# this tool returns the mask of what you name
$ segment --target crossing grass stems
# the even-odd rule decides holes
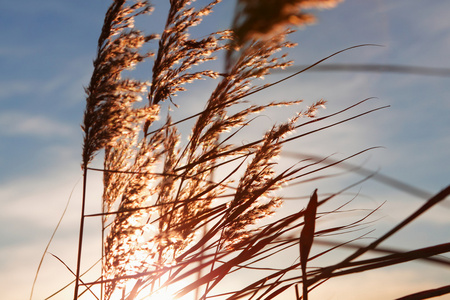
[[[305,158],[282,170],[276,164],[283,145],[384,108],[380,106],[345,118],[343,113],[362,107],[372,99],[366,99],[335,113],[321,117],[316,116],[317,110],[326,104],[326,100],[318,100],[306,106],[299,100],[251,104],[247,100],[250,95],[261,93],[277,83],[260,83],[263,76],[292,65],[285,50],[295,46],[288,38],[293,26],[302,26],[314,21],[314,16],[307,11],[313,8],[331,8],[340,2],[332,0],[238,0],[231,29],[211,33],[197,39],[189,34],[192,28],[199,25],[220,1],[215,0],[204,6],[188,0],[171,0],[164,29],[160,34],[147,34],[135,28],[135,17],[151,15],[154,8],[148,1],[114,0],[107,12],[99,39],[92,77],[86,89],[86,108],[82,127],[84,134],[82,161],[85,188],[89,172],[103,172],[102,212],[94,216],[102,219],[102,238],[101,276],[95,282],[83,282],[81,266],[85,215],[86,187],[83,192],[74,299],[87,292],[99,299],[147,299],[172,286],[177,286],[174,296],[179,297],[195,293],[196,299],[209,299],[220,296],[224,299],[271,299],[288,290],[292,289],[292,298],[307,299],[308,293],[332,277],[374,269],[411,260],[424,259],[450,250],[450,243],[407,252],[389,251],[377,259],[353,261],[367,251],[374,251],[385,236],[366,246],[352,246],[354,241],[333,244],[330,248],[310,258],[314,236],[356,230],[374,211],[346,225],[317,230],[314,225],[322,205],[333,200],[350,186],[330,195],[320,195],[320,191],[314,191],[307,208],[304,201],[297,211],[278,217],[276,213],[283,204],[280,188],[318,179],[322,172],[370,149],[366,149],[349,157],[330,163],[325,159]],[[255,116],[268,108],[291,106],[297,111],[282,123],[274,124],[261,137],[238,144],[233,142],[245,128],[251,126]],[[181,101],[190,84],[201,79],[213,80],[216,84],[203,108],[193,115],[174,121],[170,111],[191,104]],[[306,268],[307,261],[316,259],[335,249],[345,247],[355,252],[339,263],[312,270]],[[153,65],[147,82],[124,77],[123,73],[146,61],[153,60]],[[450,191],[448,187],[431,199],[406,222],[393,229],[398,231],[422,213],[445,198]],[[271,265],[272,257],[297,249],[298,258],[288,266],[276,267]],[[227,286],[227,291],[219,287],[230,277],[245,271],[253,281],[242,286]],[[222,72],[204,67],[221,55],[226,59]],[[179,128],[192,121],[188,142],[183,143]],[[103,154],[103,169],[92,168],[91,163],[101,150]],[[449,286],[421,293],[450,293]],[[343,210],[344,204],[332,212],[322,213],[322,217]],[[148,45],[157,45],[156,50],[144,52]],[[100,286],[100,295],[93,291],[94,286]],[[326,120],[334,120],[332,124],[320,125]],[[296,287],[303,284],[302,296]],[[450,263],[440,259],[441,265]]]

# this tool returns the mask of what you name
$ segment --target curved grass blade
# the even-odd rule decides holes
[[[38,267],[34,278],[30,295],[30,300],[32,300],[34,289],[40,269],[42,265],[45,255],[62,221],[64,217],[75,189],[80,180],[80,178],[75,184],[72,190],[66,203],[66,205],[60,218],[47,244],[43,254],[42,254]]]
[[[318,200],[317,193],[317,189],[315,189],[311,197],[306,209],[304,213],[304,226],[301,232],[300,239],[299,247],[300,253],[300,258],[302,273],[303,283],[302,281],[303,293],[303,299],[306,300],[308,299],[308,293],[307,274],[306,270],[307,262],[309,255],[313,242],[315,230],[316,215],[317,211]]]

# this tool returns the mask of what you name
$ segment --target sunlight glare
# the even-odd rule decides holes
[[[168,291],[158,291],[149,298],[149,300],[175,300],[174,296]]]

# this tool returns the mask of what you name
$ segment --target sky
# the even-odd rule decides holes
[[[35,273],[44,250],[73,190],[67,212],[49,250],[71,266],[75,265],[80,206],[81,150],[82,133],[80,128],[85,102],[84,88],[90,80],[98,35],[110,1],[24,0],[20,1],[0,1],[0,203],[0,294],[2,299],[16,300],[28,298]],[[331,113],[369,97],[375,97],[357,111],[386,105],[390,107],[311,137],[291,146],[290,151],[341,158],[370,147],[381,146],[351,162],[400,180],[431,195],[446,187],[450,180],[450,77],[412,74],[361,72],[308,72],[251,99],[277,99],[275,100],[304,99],[306,104],[323,98],[328,101],[326,110],[318,114]],[[346,0],[334,9],[317,12],[318,23],[298,30],[292,38],[299,45],[289,52],[296,65],[307,65],[344,48],[367,43],[381,45],[363,47],[347,51],[331,59],[328,63],[355,64],[384,64],[438,68],[450,68],[448,54],[450,50],[450,1],[392,0],[369,1]],[[450,276],[450,270],[422,263],[411,264],[357,275],[347,279],[333,279],[311,294],[311,299],[387,299],[423,289],[442,286]],[[361,200],[354,205],[377,205],[386,202],[378,213],[379,219],[372,225],[377,237],[420,206],[424,199],[372,180],[357,186]],[[428,213],[385,245],[409,249],[450,241],[449,199]],[[37,284],[34,299],[43,299],[70,281],[71,276],[63,265],[47,254]],[[215,18],[205,19],[208,25],[224,28],[230,24],[232,7],[230,1],[215,9]],[[90,183],[91,192],[87,210],[93,212],[100,208],[101,178],[94,174]],[[333,192],[361,178],[354,175],[342,179],[327,181],[319,186],[319,191]],[[85,257],[98,255],[98,236],[87,233]],[[156,13],[144,24],[146,32],[158,31],[162,23],[162,14]],[[286,118],[285,111],[266,118],[273,120]],[[202,107],[201,100],[195,100],[187,109]],[[287,73],[265,77],[269,82]]]

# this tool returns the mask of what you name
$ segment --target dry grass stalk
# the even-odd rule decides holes
[[[289,137],[296,130],[305,130],[308,125],[336,117],[348,110],[363,104],[366,100],[329,116],[315,118],[316,110],[326,103],[320,100],[292,115],[290,119],[269,129],[262,137],[241,145],[232,142],[242,129],[251,124],[253,116],[271,107],[300,105],[301,100],[242,106],[246,97],[273,85],[257,85],[254,80],[291,65],[285,54],[276,54],[295,45],[285,39],[292,32],[285,26],[305,24],[313,20],[313,16],[304,12],[305,9],[335,6],[339,1],[328,0],[266,0],[262,1],[240,0],[232,30],[211,33],[202,38],[193,38],[189,35],[192,27],[200,24],[220,1],[216,0],[203,7],[198,7],[186,0],[171,0],[165,30],[159,35],[145,35],[134,27],[134,17],[152,12],[152,8],[147,1],[133,1],[115,0],[107,12],[98,45],[98,52],[91,81],[86,91],[87,101],[83,124],[84,138],[82,162],[86,180],[89,165],[99,150],[104,150],[104,183],[102,221],[103,256],[100,280],[85,285],[102,285],[100,299],[140,299],[181,283],[175,295],[181,297],[196,290],[201,300],[213,297],[217,288],[229,275],[246,270],[255,272],[255,282],[220,295],[229,299],[271,299],[299,283],[303,283],[305,300],[308,292],[306,282],[314,284],[338,275],[337,269],[348,268],[352,271],[376,266],[373,260],[357,267],[349,259],[334,267],[306,272],[306,263],[348,243],[341,243],[310,258],[309,253],[315,236],[355,230],[371,213],[350,224],[315,231],[316,209],[342,192],[326,197],[318,202],[316,191],[307,209],[261,223],[282,205],[283,199],[277,192],[282,185],[296,185],[307,177],[367,151],[324,166],[318,166],[327,159],[305,159],[292,166],[280,171],[275,161],[280,154],[283,144],[356,118],[379,108]],[[157,122],[163,102],[173,102],[177,93],[186,90],[185,84],[209,77],[218,81],[203,110],[194,116],[173,123],[169,111],[164,123]],[[143,45],[159,37],[159,42],[154,60],[151,79],[147,82],[121,78],[121,73],[132,68],[154,53],[141,53]],[[263,267],[272,257],[298,248],[300,243],[300,258],[287,267],[271,268]],[[202,64],[214,59],[224,51],[226,55],[226,74],[204,68]],[[81,279],[80,264],[83,233],[85,192],[81,219],[79,252],[74,300],[79,297],[78,289]],[[182,144],[178,125],[196,116],[187,144]],[[417,252],[416,259],[449,250],[445,246]],[[149,104],[138,105],[143,94],[147,94]],[[390,257],[380,261],[387,264]],[[297,233],[303,228],[300,240]],[[344,205],[329,214],[340,211]]]
[[[305,11],[309,9],[326,8],[334,8],[341,0],[239,0],[233,24],[233,30],[236,34],[237,38],[237,44],[241,45],[254,38],[269,38],[283,32],[287,26],[303,26],[317,21],[314,15]]]

